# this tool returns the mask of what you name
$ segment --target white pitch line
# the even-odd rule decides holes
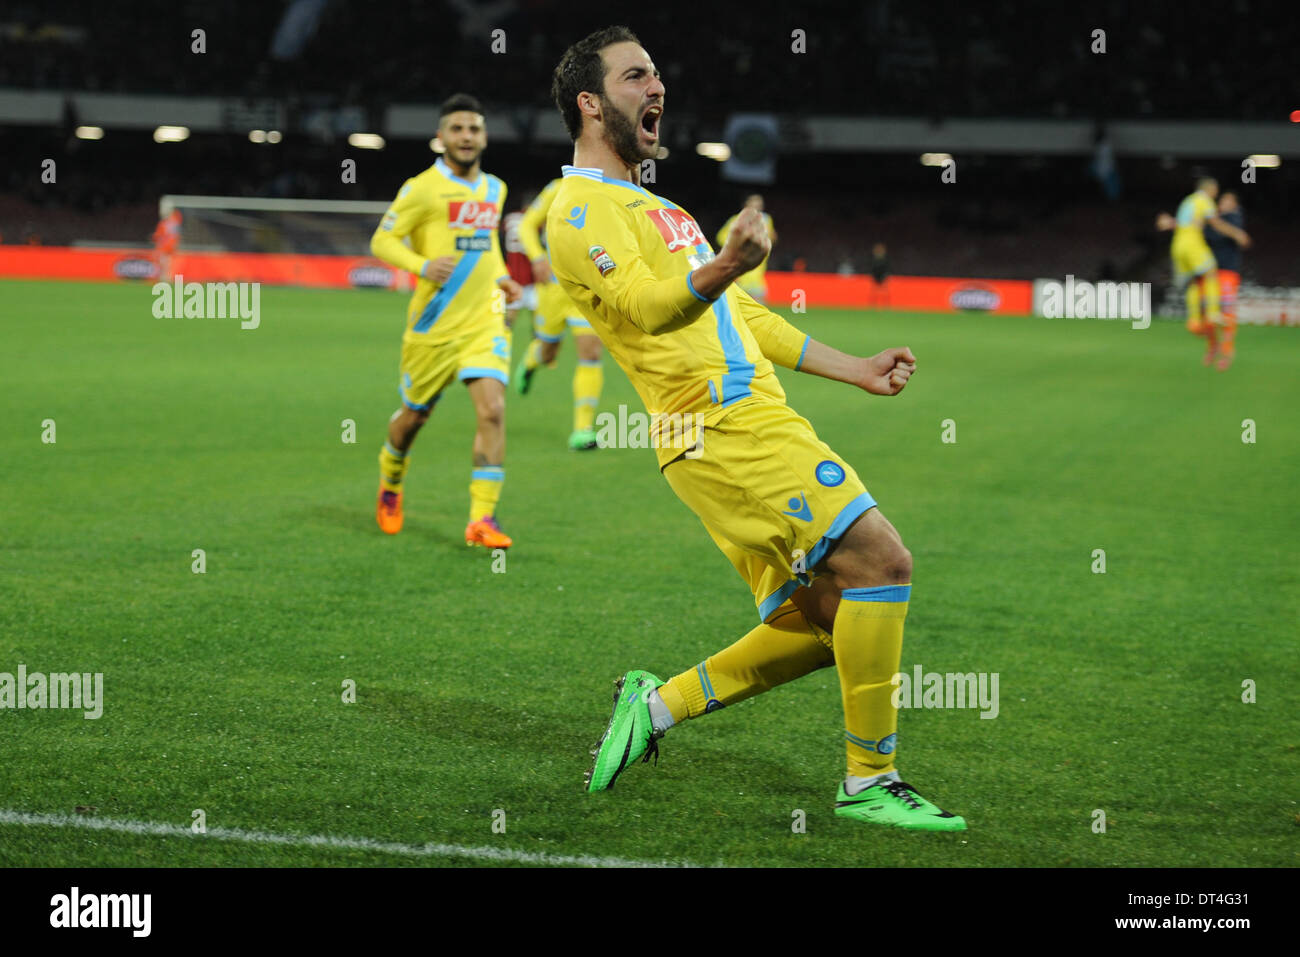
[[[0,825],[59,827],[200,840],[205,838],[255,844],[371,851],[411,857],[451,857],[503,863],[519,863],[555,866],[650,868],[695,866],[688,863],[655,862],[586,855],[564,855],[485,846],[466,846],[438,843],[415,845],[377,841],[372,839],[321,835],[281,834],[232,828],[210,827],[201,835],[182,825],[58,814],[29,813],[0,809]]]

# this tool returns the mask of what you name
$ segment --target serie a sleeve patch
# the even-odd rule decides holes
[[[613,270],[616,266],[615,262],[602,246],[594,245],[589,248],[588,253],[589,257],[599,270],[602,276]]]

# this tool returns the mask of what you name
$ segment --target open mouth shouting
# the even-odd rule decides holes
[[[659,103],[655,103],[648,106],[642,113],[640,121],[640,130],[643,141],[650,145],[658,144],[659,137],[659,123],[663,113],[663,106]]]

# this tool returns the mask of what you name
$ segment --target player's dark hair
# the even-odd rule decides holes
[[[451,113],[463,111],[467,111],[485,115],[482,105],[478,99],[471,95],[463,93],[456,93],[445,100],[441,105],[440,109],[439,120]]]
[[[601,54],[602,49],[614,44],[624,42],[641,43],[635,34],[626,26],[608,26],[592,33],[567,49],[554,70],[551,91],[552,96],[563,118],[567,130],[572,140],[576,141],[582,130],[582,116],[577,103],[577,96],[583,92],[604,93],[605,66]]]

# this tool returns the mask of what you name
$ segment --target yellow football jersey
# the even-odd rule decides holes
[[[418,275],[425,261],[452,254],[460,260],[442,286],[420,277],[408,307],[408,323],[404,341],[436,343],[460,337],[502,312],[504,304],[497,283],[508,276],[499,243],[498,226],[508,190],[502,180],[482,171],[473,183],[456,175],[441,157],[432,167],[405,182],[370,241],[373,254],[394,266]],[[409,236],[410,248],[401,241]]]
[[[1180,239],[1184,242],[1193,237],[1203,241],[1203,230],[1206,220],[1218,215],[1215,203],[1207,194],[1198,190],[1184,198],[1178,206],[1176,216],[1176,227],[1173,238],[1174,244],[1180,244]]]
[[[628,376],[651,415],[697,414],[703,418],[690,420],[708,426],[721,419],[730,405],[753,396],[784,403],[786,397],[773,370],[773,363],[797,369],[809,338],[731,283],[721,298],[708,301],[693,288],[690,274],[715,255],[695,220],[685,210],[635,184],[605,177],[600,170],[566,166],[546,222],[550,262],[557,279]],[[681,447],[662,442],[657,450],[661,467],[681,454]]]
[[[521,219],[519,229],[520,240],[530,261],[543,257],[546,253],[541,234],[545,227],[546,219],[562,181],[559,177],[546,185],[533,200]]]

